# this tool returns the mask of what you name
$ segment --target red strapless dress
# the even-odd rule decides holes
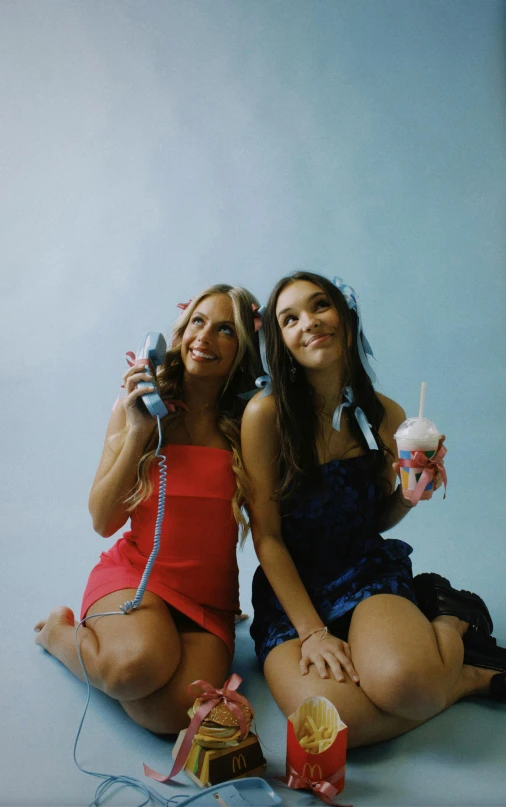
[[[234,646],[234,615],[239,607],[236,549],[238,532],[231,505],[236,488],[236,479],[231,466],[231,452],[221,449],[187,445],[168,445],[162,450],[167,459],[167,477],[165,511],[159,552],[146,588],[212,633],[223,639],[233,654]],[[120,589],[137,588],[152,549],[158,504],[159,474],[156,460],[150,471],[153,483],[153,493],[132,512],[130,528],[108,551],[102,553],[99,561],[90,574],[82,602],[81,620],[97,600]]]

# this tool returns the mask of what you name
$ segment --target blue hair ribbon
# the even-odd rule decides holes
[[[256,378],[255,383],[255,389],[242,393],[237,396],[244,400],[248,400],[254,396],[259,390],[262,390],[260,397],[266,396],[272,394],[272,387],[266,355],[265,336],[263,331],[263,327],[259,327],[258,332],[260,356],[264,374]],[[264,305],[258,309],[258,315],[262,318],[266,310],[266,306]]]
[[[364,412],[358,405],[355,409],[355,417],[367,443],[370,450],[378,450],[378,446],[370,425]],[[334,411],[332,422],[332,428],[340,432],[341,418],[343,409],[350,406],[354,403],[354,397],[352,387],[346,386],[343,390],[343,394],[344,400],[338,405]]]
[[[261,397],[268,395],[272,393],[272,388],[267,359],[266,352],[265,335],[262,327],[258,330],[260,355],[263,371],[264,369],[264,374],[255,380],[255,384],[258,389],[262,389]],[[266,313],[266,304],[260,307],[258,312],[261,318]]]
[[[357,329],[357,345],[360,358],[362,364],[372,383],[376,382],[376,375],[368,360],[368,356],[375,358],[372,349],[363,331],[362,320],[358,298],[358,296],[353,288],[347,284],[340,278],[335,275],[333,282],[345,299],[349,309],[356,311],[357,320],[358,324]]]

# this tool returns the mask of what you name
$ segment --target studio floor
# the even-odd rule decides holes
[[[18,551],[4,586],[4,596],[9,604],[8,618],[3,621],[4,664],[3,683],[0,693],[2,742],[0,759],[1,777],[0,804],[4,807],[82,807],[92,802],[98,781],[78,770],[73,761],[73,745],[85,702],[86,688],[60,664],[33,643],[32,626],[56,601],[79,607],[80,557],[89,555],[89,547],[71,560],[63,542],[52,565],[41,573],[35,556],[32,560],[33,580],[20,592],[19,580],[27,558],[24,552]],[[349,752],[345,788],[338,803],[358,807],[424,807],[449,806],[498,807],[506,804],[506,706],[475,698],[460,703],[409,734],[383,744]],[[144,779],[142,763],[167,774],[171,766],[171,743],[132,724],[117,703],[94,690],[77,749],[79,764],[89,770]],[[247,622],[242,622],[237,628],[237,651],[233,669],[245,680],[241,688],[255,707],[257,727],[268,763],[267,778],[285,805],[319,804],[312,793],[288,790],[275,778],[284,774],[286,722],[273,701],[257,668]],[[248,612],[249,585],[255,562],[250,544],[240,555],[242,606]],[[128,807],[142,803],[143,796],[124,787],[108,796],[106,804]],[[151,785],[166,798],[198,791],[181,773],[173,786]],[[505,615],[496,621],[498,639],[506,640]]]

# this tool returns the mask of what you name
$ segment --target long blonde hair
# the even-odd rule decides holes
[[[257,336],[254,327],[253,306],[259,306],[256,298],[246,289],[225,284],[215,284],[194,297],[175,322],[172,333],[172,343],[157,374],[159,393],[162,399],[182,400],[184,367],[181,355],[182,338],[193,312],[202,300],[215,294],[223,294],[229,297],[233,307],[235,327],[238,339],[238,348],[236,356],[218,402],[218,416],[217,425],[232,449],[232,468],[236,476],[237,488],[232,501],[233,514],[239,527],[242,544],[249,531],[249,524],[243,512],[248,493],[248,483],[242,460],[240,445],[240,419],[246,402],[237,396],[253,389],[255,380],[261,373]],[[154,460],[159,437],[156,430],[146,445],[144,453],[139,462],[137,484],[126,501],[129,512],[152,494],[153,486],[149,473]],[[166,445],[171,430],[181,421],[184,412],[178,407],[175,412],[167,414],[162,420],[162,444]]]

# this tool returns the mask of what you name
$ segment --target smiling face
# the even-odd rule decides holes
[[[278,296],[276,307],[276,319],[286,347],[295,360],[304,368],[311,370],[325,369],[340,361],[343,353],[342,347],[343,331],[340,318],[334,305],[324,290],[316,284],[306,280],[298,280],[285,286]]]
[[[181,355],[186,371],[189,375],[209,378],[226,380],[229,376],[238,351],[238,338],[235,325],[233,305],[231,299],[225,294],[214,294],[199,301],[188,322],[182,338],[181,349]]]

